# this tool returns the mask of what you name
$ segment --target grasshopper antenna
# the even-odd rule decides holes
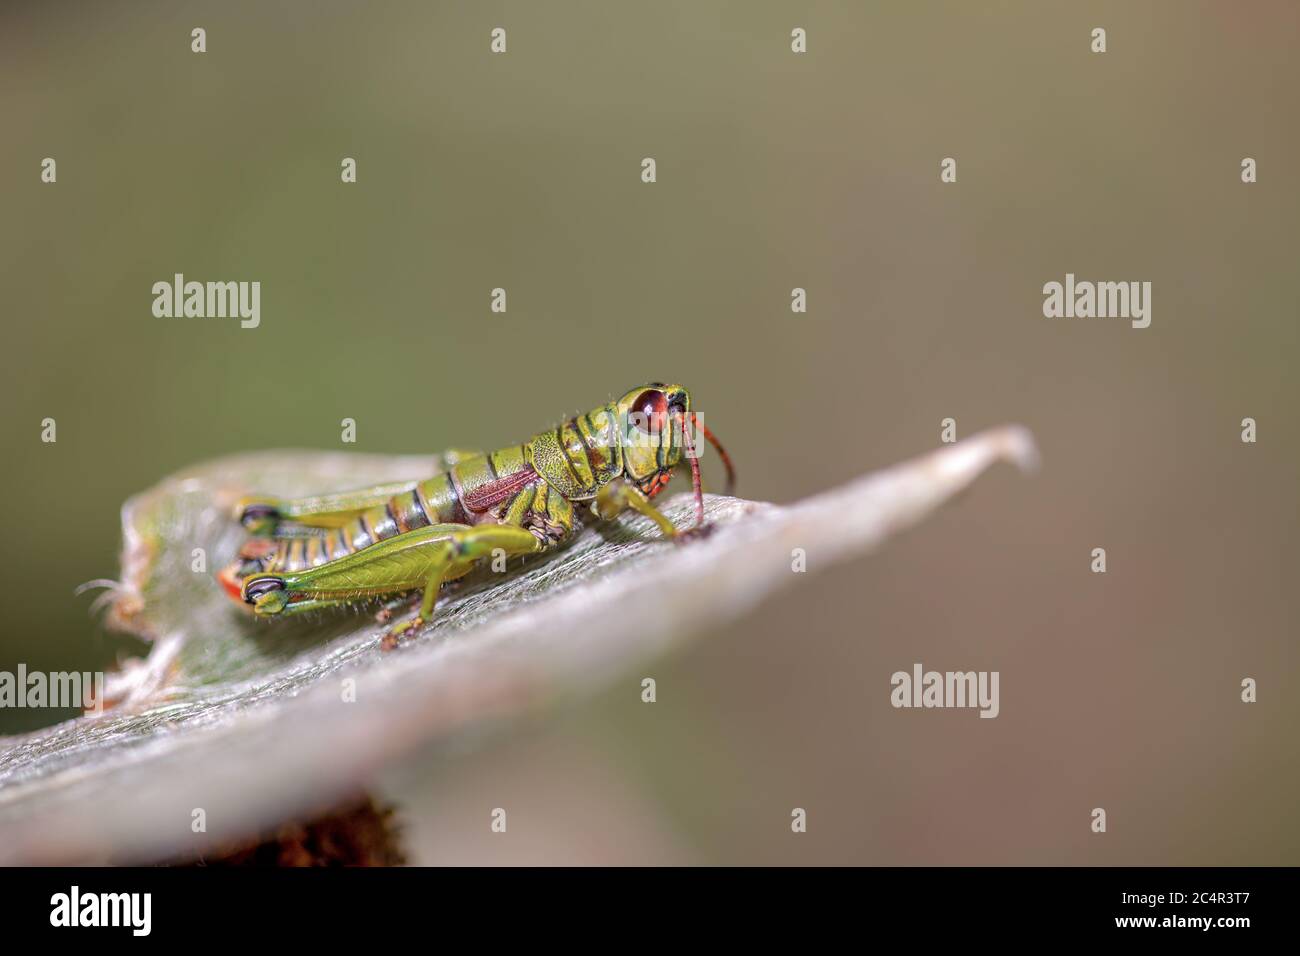
[[[682,427],[682,433],[684,446],[691,468],[693,492],[696,509],[696,528],[703,526],[705,521],[701,475],[696,451],[685,422],[684,416],[678,411],[677,416]]]
[[[703,432],[705,437],[718,453],[725,467],[727,474],[726,495],[732,495],[734,491],[736,480],[735,470],[731,458],[719,441],[709,428],[697,420],[696,412],[690,412],[691,425]]]

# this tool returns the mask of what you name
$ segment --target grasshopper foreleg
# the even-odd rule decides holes
[[[596,495],[594,504],[597,515],[604,520],[611,520],[629,508],[649,518],[656,523],[665,537],[683,540],[708,533],[712,526],[700,524],[685,530],[680,530],[635,485],[623,478],[618,478],[603,486]]]

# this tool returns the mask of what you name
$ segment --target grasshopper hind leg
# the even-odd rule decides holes
[[[414,488],[421,479],[380,484],[343,492],[292,498],[252,495],[240,499],[235,506],[235,517],[253,536],[289,537],[317,534],[346,524],[360,514]],[[431,478],[447,472],[456,464],[484,453],[478,450],[450,449],[434,457],[426,477]]]
[[[387,597],[413,591],[422,591],[422,599],[416,615],[388,629],[381,646],[388,650],[429,622],[442,584],[465,575],[477,561],[499,549],[509,556],[537,552],[546,546],[529,531],[512,524],[485,524],[481,525],[444,524],[427,526],[383,541],[333,561],[299,571],[254,574],[242,580],[242,599],[261,617],[295,612],[302,607],[325,607],[321,602],[348,603],[365,598]]]
[[[247,498],[240,501],[236,508],[238,521],[252,535],[263,536],[273,534],[280,520],[280,510],[278,505],[273,499],[255,499]]]
[[[242,591],[245,600],[252,604],[254,612],[260,616],[294,616],[309,612],[356,606],[355,600],[350,598],[302,598],[289,595],[274,575],[262,576],[260,583]],[[386,603],[375,619],[384,622],[390,619],[393,611],[418,599],[418,594],[413,598],[410,594]]]

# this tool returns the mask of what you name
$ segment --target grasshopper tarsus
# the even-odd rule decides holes
[[[380,641],[380,652],[389,652],[396,649],[405,641],[419,634],[428,626],[429,620],[420,614],[387,630]]]
[[[678,532],[674,539],[679,543],[685,543],[698,540],[702,540],[711,537],[717,529],[717,525],[711,522],[694,526]]]

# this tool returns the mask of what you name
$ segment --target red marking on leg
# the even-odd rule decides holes
[[[252,538],[245,542],[239,553],[239,557],[246,559],[255,559],[267,556],[276,550],[278,544],[275,540],[267,538]]]
[[[653,498],[659,493],[667,487],[671,480],[671,473],[661,473],[652,476],[647,487],[643,490],[648,498]]]
[[[244,604],[242,590],[242,583],[235,575],[235,565],[232,564],[220,570],[216,576],[224,591],[237,603]]]

